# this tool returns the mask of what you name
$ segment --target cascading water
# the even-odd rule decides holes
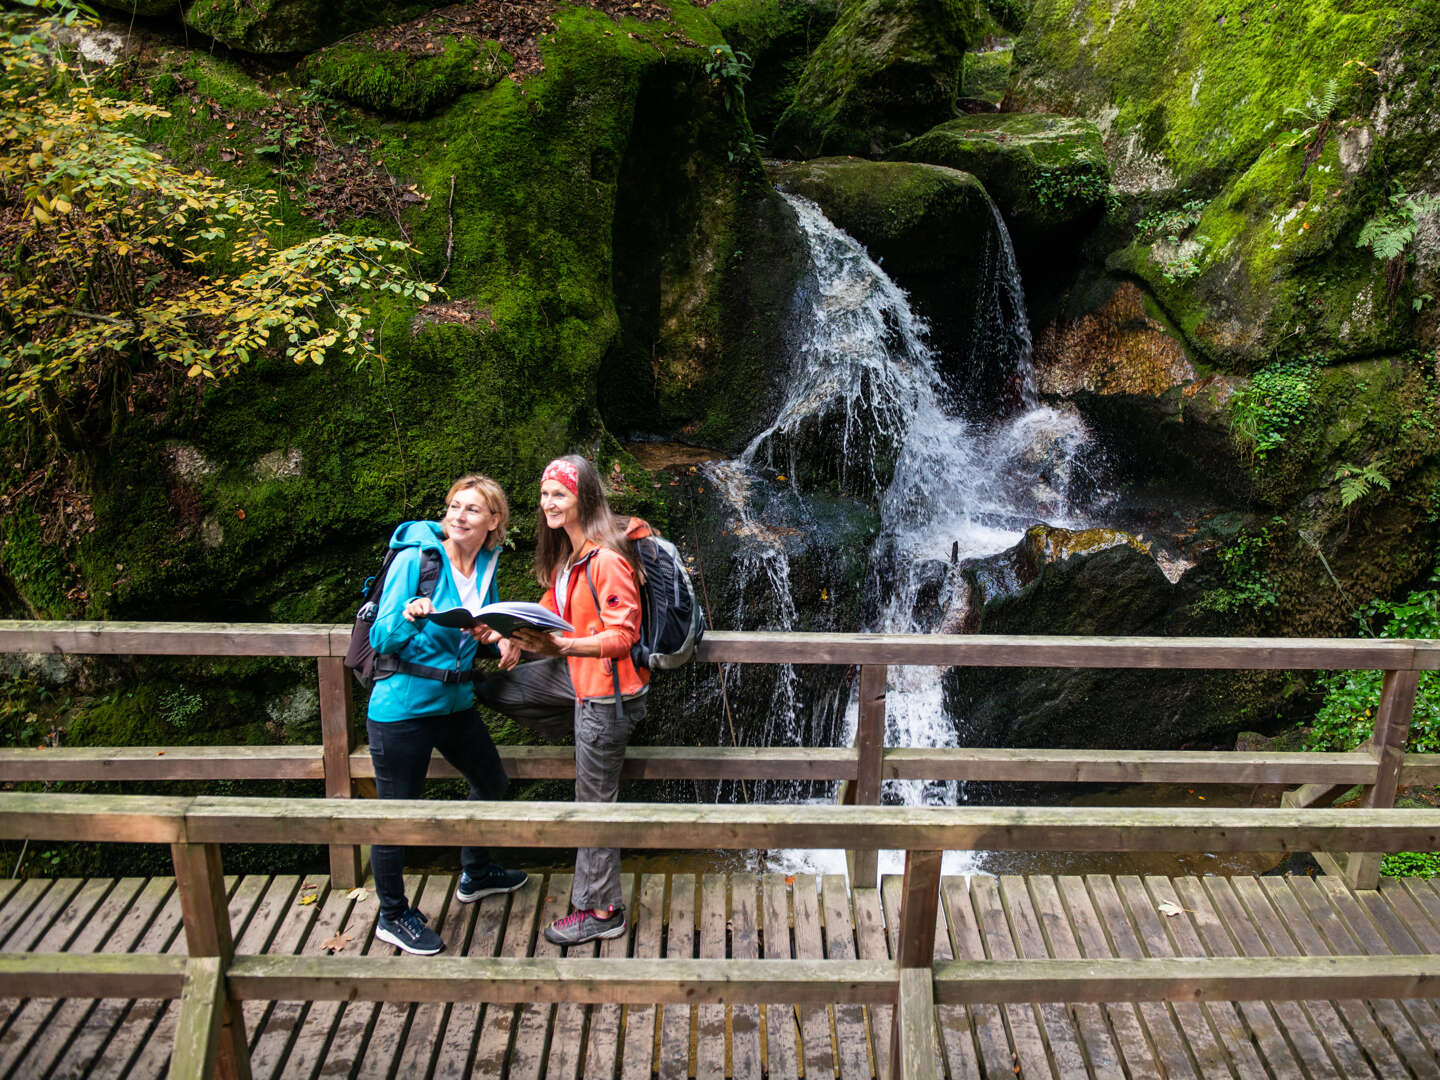
[[[1089,439],[1077,412],[1038,403],[1021,281],[1005,227],[1000,217],[984,251],[965,357],[937,358],[926,341],[927,328],[901,290],[859,246],[805,199],[787,195],[809,246],[811,268],[797,296],[786,399],[777,418],[735,461],[705,467],[730,514],[730,528],[745,537],[731,580],[736,628],[797,629],[784,537],[756,520],[750,509],[750,479],[761,464],[786,476],[798,521],[803,521],[806,483],[827,476],[864,498],[879,497],[881,528],[871,559],[867,629],[880,632],[958,631],[965,617],[966,591],[958,568],[963,561],[1012,547],[1037,520],[1069,527],[1080,525],[1074,493],[1082,489],[1076,455]],[[964,717],[948,716],[941,694],[940,669],[891,668],[887,696],[887,744],[904,746],[955,746],[964,738]],[[787,667],[777,679],[760,742],[775,745],[851,745],[857,710],[807,708],[797,697],[795,671]],[[909,804],[954,803],[961,795],[954,783],[889,782],[886,800]],[[843,861],[838,852],[772,853],[776,868],[840,872]],[[973,869],[964,853],[950,853],[948,873]],[[942,374],[942,358],[957,372],[949,381]]]

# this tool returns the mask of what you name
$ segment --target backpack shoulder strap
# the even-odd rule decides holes
[[[618,665],[612,657],[612,676],[614,687],[614,695],[617,720],[623,720],[624,716],[623,699],[618,672]],[[597,592],[594,585],[590,567],[591,560],[587,560],[585,564],[586,581],[592,594],[597,613],[601,612],[601,607]]]

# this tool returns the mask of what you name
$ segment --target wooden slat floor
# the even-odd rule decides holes
[[[888,1007],[530,1005],[249,1002],[244,1010],[255,1078],[455,1078],[468,1076],[566,1080],[753,1077],[857,1080],[888,1075]],[[945,957],[1031,958],[1440,953],[1440,889],[1426,881],[1385,879],[1378,891],[1356,893],[1330,878],[1176,878],[1091,875],[945,879],[936,952]],[[1349,1001],[1330,1002],[940,1007],[941,1059],[950,1077],[1167,1077],[1440,1078],[1440,1001]],[[893,948],[900,880],[849,892],[843,878],[732,874],[626,876],[631,934],[583,949],[584,955],[887,958]],[[167,1067],[178,1007],[165,1001],[0,1000],[0,1077],[162,1077]],[[0,951],[184,952],[179,906],[171,879],[36,879],[0,882]],[[241,953],[370,952],[376,908],[372,893],[357,901],[318,878],[252,876],[229,881],[231,921]],[[454,955],[556,955],[537,929],[566,909],[570,877],[554,873],[512,895],[461,906],[448,874],[414,878],[409,886]]]

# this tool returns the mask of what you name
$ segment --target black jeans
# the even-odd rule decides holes
[[[390,722],[367,721],[367,729],[378,794],[381,799],[417,798],[422,794],[432,750],[438,750],[468,781],[470,800],[496,800],[504,797],[509,781],[487,728],[473,708],[458,713]],[[408,908],[403,879],[404,846],[376,845],[371,848],[371,863],[381,914],[393,920]],[[490,854],[486,847],[463,847],[462,868],[474,875],[490,864]]]

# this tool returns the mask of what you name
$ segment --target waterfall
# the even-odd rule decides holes
[[[900,289],[852,238],[836,227],[810,201],[788,194],[808,246],[810,266],[793,305],[785,399],[773,423],[757,436],[736,461],[704,467],[728,514],[729,528],[744,540],[732,569],[733,627],[798,630],[786,551],[789,532],[807,526],[806,492],[826,480],[859,497],[878,499],[881,526],[868,571],[866,630],[880,632],[954,632],[963,626],[969,602],[959,564],[1012,547],[1037,520],[1068,527],[1082,527],[1078,454],[1090,438],[1076,411],[1039,403],[1021,279],[1005,225],[991,204],[996,227],[977,257],[981,271],[964,357],[937,358],[927,341],[928,328]],[[851,745],[858,713],[848,687],[806,703],[794,668],[784,667],[770,693],[762,745]],[[887,744],[905,746],[958,746],[965,737],[965,718],[946,714],[938,668],[891,668],[887,693]],[[754,511],[753,478],[761,467],[780,474],[790,527],[764,524]],[[885,800],[910,804],[953,804],[964,796],[954,783],[886,782]],[[844,866],[839,852],[770,853],[775,868],[836,872]],[[947,873],[974,869],[965,853],[949,853]],[[947,383],[940,360],[956,373]]]

